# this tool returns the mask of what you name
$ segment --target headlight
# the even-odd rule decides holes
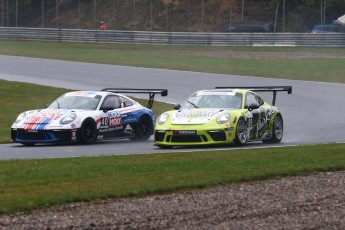
[[[67,124],[73,122],[77,116],[75,113],[71,113],[67,115],[61,120],[62,125],[63,124]]]
[[[20,114],[15,121],[15,123],[19,123],[22,119],[23,121],[23,119],[26,115],[26,113],[24,112]]]
[[[217,118],[217,123],[219,124],[223,124],[229,121],[230,117],[230,114],[226,112],[227,113],[221,113]]]
[[[158,124],[161,125],[162,125],[168,120],[169,116],[169,114],[167,113],[163,113],[163,114],[159,116],[158,120]]]

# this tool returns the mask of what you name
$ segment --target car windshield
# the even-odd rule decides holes
[[[77,109],[92,110],[96,110],[101,98],[101,96],[100,95],[86,96],[78,96],[74,95],[72,96],[68,95],[63,95],[57,99],[46,108],[63,109]]]
[[[187,108],[213,108],[240,109],[242,104],[242,96],[240,93],[228,92],[221,92],[202,91],[196,93],[191,96],[183,103],[181,107],[186,109]]]

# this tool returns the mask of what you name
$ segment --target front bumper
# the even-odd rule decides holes
[[[217,129],[197,130],[186,130],[178,129],[162,130],[156,129],[154,133],[154,144],[157,146],[182,146],[213,145],[228,144],[234,142],[235,134],[233,128],[227,128],[221,129]]]
[[[77,129],[65,130],[35,130],[13,129],[12,127],[11,132],[11,136],[12,142],[19,143],[27,144],[34,143],[45,143],[66,142],[77,141]]]

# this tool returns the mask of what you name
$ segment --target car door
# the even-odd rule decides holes
[[[259,139],[260,135],[259,133],[261,126],[261,121],[263,117],[265,117],[266,110],[263,106],[264,102],[262,99],[255,94],[250,92],[247,92],[245,98],[245,109],[248,109],[247,117],[248,135],[248,139],[251,140]],[[251,109],[252,106],[257,104],[258,108],[252,109]]]
[[[115,137],[121,135],[123,131],[122,116],[121,112],[119,111],[122,106],[121,103],[120,97],[116,95],[108,95],[104,100],[102,106],[100,107],[104,110],[104,114],[101,119],[101,125],[99,131],[99,135],[103,137],[104,138],[111,137]]]

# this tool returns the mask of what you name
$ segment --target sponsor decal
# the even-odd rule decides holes
[[[176,113],[176,118],[188,118],[193,117],[204,118],[208,118],[213,116],[217,113],[216,112],[210,111],[195,111],[191,110],[193,111],[187,111]]]
[[[50,126],[50,128],[55,128],[53,129],[59,128],[63,128],[63,126],[61,125],[53,125],[55,126]]]
[[[96,97],[94,96],[98,94],[97,93],[92,91],[76,91],[74,92],[70,92],[65,94],[65,96],[79,96],[92,97]]]
[[[223,130],[227,131],[231,131],[235,129],[230,125],[232,124],[226,123],[226,125],[227,127]]]
[[[121,113],[117,111],[110,111],[109,113],[108,111],[108,116],[110,119],[113,118],[121,117]]]
[[[117,126],[122,124],[122,118],[120,117],[116,117],[118,118],[110,118],[109,121],[109,126],[113,127],[111,126]]]
[[[110,111],[109,113],[108,111],[109,125],[110,126],[118,126],[122,124],[122,120],[121,113],[117,111]]]
[[[123,129],[123,126],[121,125],[119,126],[112,127],[106,128],[101,128],[99,131],[99,133],[103,133],[108,132],[115,131]]]
[[[261,131],[264,127],[270,120],[273,116],[278,110],[275,106],[272,106],[267,113],[257,125],[258,125],[257,127],[258,131]]]
[[[38,133],[38,131],[36,130],[27,130],[27,132],[32,133]]]
[[[132,128],[128,123],[125,129],[124,128],[124,133],[133,133],[133,129]]]
[[[197,131],[195,130],[176,130],[172,132],[174,133],[172,134],[177,135],[197,135]]]
[[[126,118],[122,121],[127,123],[132,122],[136,122],[138,120],[137,117],[130,117]]]
[[[76,131],[72,131],[71,134],[71,140],[74,141],[77,139],[77,132]]]
[[[100,120],[100,127],[103,128],[118,126],[121,126],[122,124],[122,117],[120,112],[116,111],[112,111],[107,113],[108,117],[102,117]]]

